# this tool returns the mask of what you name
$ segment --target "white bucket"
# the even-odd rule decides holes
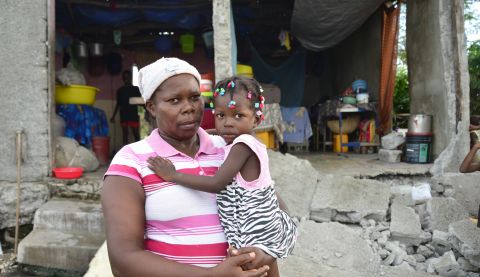
[[[369,94],[367,93],[360,93],[356,95],[357,103],[360,104],[364,104],[369,103]]]

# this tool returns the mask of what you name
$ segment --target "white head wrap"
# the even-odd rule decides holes
[[[185,61],[181,60],[177,58],[161,58],[153,63],[146,66],[139,70],[139,88],[142,96],[145,101],[149,100],[155,91],[164,81],[173,76],[184,73],[193,75],[198,81],[200,84],[201,77],[197,69]]]

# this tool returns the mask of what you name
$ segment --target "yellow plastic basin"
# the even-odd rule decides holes
[[[93,105],[96,98],[96,94],[99,90],[98,88],[90,86],[76,85],[66,86],[56,85],[55,100],[57,104],[78,104]]]
[[[249,65],[241,64],[237,64],[236,67],[237,75],[242,75],[248,77],[253,78],[253,68]]]

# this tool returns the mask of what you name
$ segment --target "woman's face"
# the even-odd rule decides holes
[[[190,139],[195,136],[202,119],[204,106],[199,89],[199,84],[195,77],[189,74],[180,74],[169,78],[160,85],[146,104],[147,109],[155,118],[160,134],[167,137],[180,141]]]

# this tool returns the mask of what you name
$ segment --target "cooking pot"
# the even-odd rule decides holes
[[[103,56],[103,44],[101,43],[96,42],[94,43],[90,43],[89,48],[91,57],[92,56]]]
[[[432,120],[432,116],[431,115],[419,114],[413,114],[409,116],[408,128],[408,132],[412,134],[422,134],[431,133],[432,131],[431,124]]]

